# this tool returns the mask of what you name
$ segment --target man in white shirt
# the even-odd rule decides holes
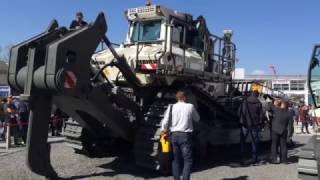
[[[180,180],[181,175],[183,180],[189,180],[190,178],[191,170],[193,161],[192,158],[192,139],[193,125],[193,121],[197,122],[201,119],[199,115],[193,104],[187,103],[186,102],[187,97],[185,91],[178,91],[176,95],[177,103],[168,107],[161,125],[161,130],[162,134],[167,134],[170,130],[171,136],[171,141],[173,152],[173,160],[172,165],[174,180]],[[183,159],[183,169],[181,174],[181,169],[180,164]]]

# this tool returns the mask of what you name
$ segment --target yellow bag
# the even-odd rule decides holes
[[[170,135],[164,135],[166,134],[162,135],[161,134],[160,141],[162,149],[162,152],[165,153],[169,153],[171,151],[170,142],[168,136]]]
[[[159,163],[161,167],[166,167],[171,164],[171,163],[173,159],[173,153],[171,147],[171,142],[169,140],[169,135],[167,134],[165,134],[160,136],[160,140],[158,146],[158,153],[157,158]]]
[[[158,146],[158,156],[157,158],[160,165],[161,166],[165,167],[168,166],[169,163],[170,165],[173,159],[173,156],[171,144],[170,139],[170,135],[169,133],[165,133],[160,135],[160,140]],[[169,127],[170,127],[172,119],[172,105],[170,105],[169,108],[169,123],[168,121]]]

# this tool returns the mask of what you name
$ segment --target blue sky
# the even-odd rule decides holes
[[[306,1],[298,0],[189,0],[153,0],[153,4],[161,4],[181,12],[187,12],[195,16],[202,15],[206,18],[210,31],[213,33],[221,36],[224,29],[230,29],[234,30],[234,41],[237,46],[237,56],[239,60],[237,66],[245,68],[247,74],[258,73],[272,74],[267,64],[273,64],[279,74],[306,74],[308,63],[313,45],[320,42],[320,27],[318,23],[320,0],[310,0]],[[144,5],[146,0],[56,0],[52,1],[46,0],[1,0],[0,5],[0,46],[4,47],[9,44],[14,44],[26,39],[43,31],[54,17],[59,21],[60,25],[67,26],[74,17],[75,12],[79,10],[83,12],[87,21],[92,21],[98,13],[102,11],[106,14],[108,22],[109,30],[107,34],[112,41],[118,43],[124,40],[127,29],[127,23],[123,12],[128,8]]]

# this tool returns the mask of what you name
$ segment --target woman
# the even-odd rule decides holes
[[[271,133],[272,142],[271,149],[271,163],[278,163],[277,158],[277,150],[280,144],[280,163],[287,163],[287,136],[288,132],[287,128],[291,117],[290,113],[288,110],[288,102],[281,100],[280,108],[275,106],[271,109],[273,110],[273,115]]]
[[[299,119],[302,124],[301,127],[301,133],[305,134],[304,130],[304,126],[305,127],[307,135],[308,134],[310,134],[308,128],[309,119],[309,115],[308,113],[309,109],[307,105],[305,105],[301,107],[299,111]]]

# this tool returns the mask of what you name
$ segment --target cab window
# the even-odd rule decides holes
[[[135,42],[138,41],[151,41],[158,40],[160,37],[161,25],[161,21],[148,21],[144,22],[136,22],[134,25],[132,36],[131,40]]]

